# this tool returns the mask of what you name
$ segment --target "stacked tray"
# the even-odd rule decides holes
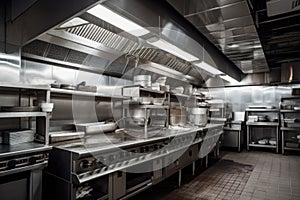
[[[13,145],[23,143],[30,142],[34,141],[34,134],[33,130],[10,130],[8,131],[4,131],[2,134],[2,143],[4,144]]]

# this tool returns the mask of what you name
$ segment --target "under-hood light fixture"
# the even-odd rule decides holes
[[[135,23],[130,20],[127,19],[122,16],[103,6],[99,4],[87,11],[90,14],[107,22],[133,35],[138,37],[150,33],[150,31]]]
[[[213,75],[219,75],[224,73],[214,67],[210,65],[203,61],[199,62],[201,63],[194,63],[194,65],[195,65],[203,70],[207,71],[208,72]]]
[[[86,22],[88,21],[82,19],[78,17],[76,17],[72,19],[61,25],[59,28],[66,28],[75,26],[79,26],[84,24],[88,24],[90,22]]]
[[[235,84],[240,83],[238,81],[231,77],[227,75],[220,75],[220,79],[221,78],[226,81],[231,82],[229,83]]]
[[[180,58],[189,62],[195,61],[200,59],[196,57],[185,51],[170,43],[162,39],[159,39],[153,42],[149,41],[147,41],[147,42],[152,45],[160,49],[170,53]]]

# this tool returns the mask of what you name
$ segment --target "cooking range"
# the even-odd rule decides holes
[[[214,137],[219,138],[222,130],[220,125],[212,125],[210,131],[206,128],[198,128],[182,130],[167,130],[160,136],[146,139],[128,140],[121,141],[115,144],[109,143],[94,143],[85,141],[69,144],[62,144],[54,147],[49,157],[50,161],[45,173],[45,184],[44,188],[51,188],[49,193],[45,192],[45,199],[126,199],[177,172],[184,167],[199,159],[198,155],[201,149],[201,144],[205,138]],[[95,138],[90,140],[95,141]]]
[[[10,199],[26,200],[28,199],[37,200],[41,199],[42,193],[41,187],[42,183],[42,172],[43,168],[47,166],[49,153],[51,147],[40,144],[32,143],[26,143],[22,144],[10,146],[8,145],[0,145],[0,188],[1,200],[12,200]]]

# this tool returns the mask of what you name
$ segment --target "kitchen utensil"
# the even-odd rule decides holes
[[[268,140],[266,139],[262,139],[258,141],[258,144],[262,144],[263,145],[268,144]]]
[[[54,103],[40,103],[41,110],[44,112],[52,112],[54,105]]]
[[[96,122],[92,123],[85,123],[77,124],[75,125],[78,132],[82,131],[85,132],[87,134],[96,134],[106,132],[110,132],[115,130],[117,126],[115,122],[111,122],[107,123],[103,122]]]
[[[60,88],[61,86],[61,89],[72,90],[76,90],[77,88],[77,86],[76,85],[66,84],[61,84]]]
[[[55,132],[49,132],[50,143],[52,143],[64,141],[70,140],[79,139],[83,138],[85,135],[85,133],[81,131],[82,132],[78,132],[62,131],[59,131]]]
[[[55,82],[51,84],[50,83],[51,88],[60,88],[61,86],[62,85],[56,82]]]
[[[274,147],[277,143],[276,138],[270,138],[269,143],[270,145],[274,145]]]
[[[269,121],[268,116],[264,115],[265,116],[258,116],[258,121],[261,122],[265,122]]]

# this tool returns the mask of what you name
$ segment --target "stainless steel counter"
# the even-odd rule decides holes
[[[24,154],[26,154],[43,151],[47,151],[52,149],[52,147],[46,145],[33,142],[29,142],[31,143],[25,143],[14,145],[7,145],[1,144],[0,147],[0,158],[2,158],[10,156],[16,156]]]
[[[141,144],[141,145],[145,143],[154,142],[183,135],[192,133],[200,131],[206,131],[210,129],[218,128],[222,128],[224,124],[209,124],[204,127],[199,127],[193,126],[195,127],[181,128],[174,128],[162,130],[155,136],[151,138],[143,139],[128,139],[122,140],[120,136],[112,135],[108,134],[104,134],[92,136],[88,136],[81,140],[74,142],[70,143],[61,143],[53,146],[56,148],[63,149],[63,150],[70,151],[76,154],[81,155],[88,154],[92,152],[104,152],[112,149],[129,147],[134,145]]]

